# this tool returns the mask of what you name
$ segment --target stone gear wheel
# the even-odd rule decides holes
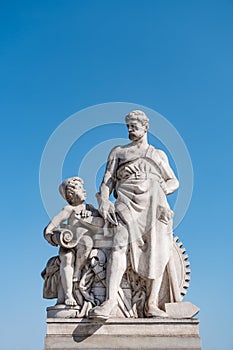
[[[188,260],[188,254],[186,254],[186,250],[183,246],[183,243],[179,241],[179,239],[177,236],[173,238],[173,243],[172,254],[174,263],[174,267],[176,274],[177,279],[180,293],[181,300],[186,293],[189,286],[190,276],[190,263]],[[166,267],[159,295],[159,307],[164,309],[164,304],[174,301],[171,290],[168,271]]]
[[[183,243],[179,241],[179,240],[178,236],[177,236],[173,238],[173,255],[176,267],[176,271],[180,289],[181,296],[184,296],[187,292],[188,286],[189,288],[190,274],[191,270],[190,269],[190,263],[188,260],[189,257],[187,253],[186,255],[186,250],[183,246]]]

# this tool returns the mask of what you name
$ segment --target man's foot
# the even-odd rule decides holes
[[[165,318],[169,316],[163,311],[156,306],[154,304],[153,306],[147,307],[145,311],[145,316],[148,318],[157,318],[155,317]]]
[[[88,316],[90,317],[88,318],[102,319],[106,320],[107,319],[110,317],[111,313],[115,307],[116,305],[116,303],[111,300],[106,300],[102,305],[92,308],[94,309],[89,310]]]
[[[76,306],[77,304],[76,300],[72,297],[74,296],[67,296],[65,299],[65,305],[70,306]]]

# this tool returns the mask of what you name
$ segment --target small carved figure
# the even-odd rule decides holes
[[[83,180],[78,177],[73,177],[66,180],[60,185],[59,190],[64,199],[69,203],[51,221],[45,229],[44,232],[45,239],[54,246],[60,245],[59,253],[60,265],[60,273],[61,285],[58,291],[58,304],[65,304],[68,306],[76,306],[77,302],[74,297],[73,292],[73,282],[80,282],[82,270],[91,251],[93,246],[93,241],[90,235],[90,230],[86,229],[82,224],[86,221],[92,221],[94,217],[99,215],[97,210],[92,206],[88,204],[84,204],[86,197],[86,192],[83,186]],[[67,221],[67,225],[61,225],[66,221]],[[53,262],[54,267],[54,261],[51,261],[50,266]],[[51,282],[48,288],[51,288]],[[48,289],[48,294],[51,293]]]

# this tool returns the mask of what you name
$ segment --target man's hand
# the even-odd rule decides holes
[[[100,214],[106,221],[108,220],[111,224],[116,225],[118,225],[118,222],[116,217],[114,204],[109,200],[101,200],[101,202],[98,209]]]
[[[173,218],[174,214],[172,210],[166,207],[164,207],[160,205],[159,205],[157,209],[157,216],[158,220],[167,225],[168,225],[169,221]]]

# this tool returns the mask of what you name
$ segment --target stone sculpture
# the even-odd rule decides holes
[[[66,180],[60,185],[59,190],[63,197],[69,204],[62,209],[51,221],[45,229],[44,234],[45,239],[51,244],[55,246],[60,245],[59,257],[54,257],[49,260],[45,269],[42,273],[42,276],[45,280],[43,293],[45,298],[53,298],[57,297],[57,305],[76,306],[78,311],[83,303],[83,298],[81,294],[74,291],[74,286],[82,286],[81,274],[93,247],[93,241],[91,236],[92,232],[85,227],[85,223],[93,224],[96,229],[98,225],[103,226],[103,221],[99,216],[98,211],[92,206],[88,204],[84,204],[86,197],[86,192],[83,187],[83,180],[78,177],[73,177]],[[87,290],[83,291],[87,301],[91,301],[96,305],[92,296],[87,296]],[[68,224],[61,224],[65,222],[66,220]]]
[[[90,311],[90,317],[97,317],[108,318],[117,303],[117,294],[122,278],[127,266],[127,254],[128,248],[132,270],[145,279],[146,291],[146,301],[144,313],[146,317],[166,316],[165,312],[159,309],[159,294],[165,269],[169,263],[171,284],[174,301],[181,301],[176,275],[173,268],[172,253],[172,220],[173,214],[167,202],[166,195],[172,193],[178,188],[179,184],[168,162],[167,157],[163,151],[159,150],[148,144],[147,135],[149,124],[149,120],[143,112],[135,110],[126,116],[126,122],[131,142],[125,146],[119,146],[113,149],[109,156],[105,173],[98,196],[100,213],[104,219],[112,224],[114,228],[113,246],[110,261],[107,300],[100,306]],[[116,196],[115,203],[110,202],[109,197],[114,189]]]
[[[149,119],[142,111],[136,110],[126,115],[126,122],[129,134],[130,143],[124,146],[118,146],[111,151],[108,158],[105,174],[97,197],[99,208],[95,209],[91,204],[85,204],[86,193],[83,187],[83,180],[76,176],[63,181],[59,188],[60,193],[68,203],[51,221],[44,231],[44,238],[54,246],[59,246],[59,254],[49,260],[42,274],[44,281],[43,296],[48,299],[57,298],[57,303],[47,308],[47,331],[44,350],[87,349],[143,349],[202,350],[198,328],[199,320],[194,318],[200,309],[191,303],[181,301],[189,285],[190,273],[188,257],[178,237],[172,237],[173,213],[167,201],[167,195],[174,192],[179,185],[165,153],[148,144],[147,138]],[[114,202],[109,199],[113,191],[115,198]]]
[[[73,177],[63,181],[59,188],[60,193],[68,203],[51,221],[44,231],[44,236],[51,245],[60,246],[59,255],[50,259],[42,273],[44,280],[44,298],[57,298],[57,305],[48,308],[48,317],[86,317],[100,319],[106,319],[113,316],[117,317],[138,318],[179,316],[177,307],[186,291],[189,279],[189,264],[185,250],[172,232],[173,214],[165,197],[176,190],[179,185],[165,153],[148,144],[147,137],[150,119],[141,111],[136,110],[126,115],[126,122],[131,142],[124,146],[118,146],[110,152],[104,177],[97,198],[99,206],[98,210],[89,204],[85,204],[86,193],[83,187],[83,180],[78,177]],[[198,312],[198,308],[187,312],[188,304],[183,303],[183,314],[192,316]],[[113,191],[116,199],[114,203],[108,199]]]

